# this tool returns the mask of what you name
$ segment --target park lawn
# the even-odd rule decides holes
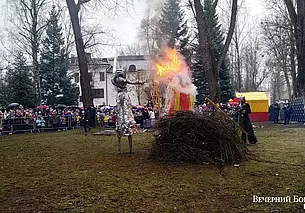
[[[273,209],[278,209],[282,212],[304,212],[302,203],[252,203],[253,195],[266,196],[283,196],[294,195],[305,196],[305,132],[303,128],[286,128],[282,126],[255,129],[260,143],[249,148],[253,153],[253,159],[236,166],[227,166],[223,168],[211,165],[169,164],[151,161],[147,157],[153,136],[149,133],[140,133],[134,136],[134,154],[128,154],[128,139],[124,137],[122,149],[124,153],[119,156],[116,152],[116,136],[95,136],[91,134],[86,137],[82,135],[80,130],[0,136],[0,212],[119,212],[233,212],[269,212]]]

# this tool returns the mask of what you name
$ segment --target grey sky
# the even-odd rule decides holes
[[[135,6],[136,10],[129,17],[124,15],[125,16],[119,16],[114,19],[110,18],[105,22],[105,24],[119,31],[120,36],[122,44],[131,44],[136,41],[137,32],[137,28],[139,27],[140,22],[143,17],[147,6],[144,2],[143,0],[141,1],[143,2],[138,2]],[[260,17],[263,15],[264,11],[263,7],[261,3],[261,0],[245,0],[245,3],[250,9],[251,16],[256,17]],[[161,0],[151,0],[147,2],[149,2],[149,7],[153,4],[159,4]],[[109,47],[109,52],[110,54],[114,54],[114,48],[112,48],[112,52]]]
[[[153,4],[160,4],[160,0],[134,0],[134,7],[129,9],[128,13],[106,16],[108,15],[97,15],[96,18],[100,24],[113,31],[119,40],[122,45],[131,44],[136,41],[137,34],[137,30],[139,26],[141,20],[144,15],[147,6],[146,2],[149,2],[149,7]],[[251,12],[251,16],[261,16],[264,12],[262,7],[261,0],[245,0],[246,5],[250,8]],[[5,10],[4,5],[5,7],[6,0],[0,0],[1,13],[0,14],[0,29],[3,30],[5,23]],[[114,47],[103,48],[106,56],[112,56],[114,53]]]

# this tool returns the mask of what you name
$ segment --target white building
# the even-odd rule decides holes
[[[93,92],[93,102],[95,106],[104,105],[109,105],[113,106],[116,105],[116,89],[111,82],[111,80],[113,77],[113,68],[114,58],[91,58],[90,54],[88,54],[89,65],[88,67],[90,82]],[[142,55],[137,55],[135,56],[118,56],[117,61],[117,69],[122,69],[126,71],[127,79],[135,81],[136,80],[144,80],[148,78],[148,70],[150,70],[150,64],[149,59]],[[146,104],[150,95],[149,85],[145,84],[142,86],[129,85],[128,88],[131,99],[133,105]],[[79,106],[82,106],[81,97],[80,79],[78,62],[77,57],[71,57],[69,61],[69,71],[73,76],[73,82],[79,84],[80,91]]]

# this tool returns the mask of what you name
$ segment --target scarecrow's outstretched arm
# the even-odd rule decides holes
[[[133,81],[127,80],[127,83],[130,84],[137,85],[138,84],[142,85],[146,83],[147,81],[148,80],[144,81]]]

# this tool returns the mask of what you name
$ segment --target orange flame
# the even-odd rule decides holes
[[[179,72],[183,64],[183,60],[176,49],[165,48],[165,59],[155,64],[155,65],[157,69],[157,77],[169,76],[173,76]]]

